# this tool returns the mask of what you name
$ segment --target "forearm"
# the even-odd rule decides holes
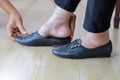
[[[8,15],[13,14],[19,14],[19,13],[16,9],[9,1],[10,0],[0,0],[0,5],[3,10],[5,10]]]

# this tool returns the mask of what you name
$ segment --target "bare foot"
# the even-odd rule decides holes
[[[60,38],[73,37],[73,36],[75,25],[76,16],[74,15],[72,14],[74,13],[69,12],[64,10],[59,7],[56,7],[55,11],[50,19],[40,28],[38,32],[40,33],[38,34],[40,34],[44,37],[46,37],[51,36]]]

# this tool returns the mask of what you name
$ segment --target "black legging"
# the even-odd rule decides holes
[[[103,32],[108,30],[110,26],[111,17],[112,15],[116,0],[88,0],[87,5],[86,14],[84,23],[83,27],[85,27],[83,28],[90,32],[97,33]],[[80,0],[55,0],[55,3],[60,7],[68,11],[73,12],[75,11],[78,4],[79,4]]]

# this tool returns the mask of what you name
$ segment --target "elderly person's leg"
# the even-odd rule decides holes
[[[99,0],[101,1],[97,0],[88,0],[88,4],[86,12],[85,22],[84,25],[83,24],[85,30],[88,31],[88,34],[84,37],[82,41],[83,41],[83,45],[87,47],[88,48],[95,48],[105,44],[109,42],[109,34],[108,30],[110,26],[111,17],[112,15],[116,0]],[[89,42],[88,40],[89,38]]]
[[[84,24],[84,28],[88,33],[87,32],[86,36],[82,37],[80,41],[80,39],[78,39],[67,45],[61,46],[54,49],[53,48],[53,53],[56,55],[61,56],[59,57],[70,58],[85,58],[102,57],[110,57],[112,50],[112,44],[109,38],[109,34],[108,30],[110,26],[110,22],[113,11],[115,4],[116,0],[88,0],[87,8],[86,13],[85,21]]]
[[[64,38],[69,37],[71,33],[70,32],[70,28],[69,23],[70,25],[69,21],[70,23],[70,18],[75,16],[72,14],[74,13],[66,11],[63,9],[59,7],[56,7],[54,13],[53,14],[45,24],[40,28],[38,32],[40,33],[38,34],[40,34],[44,37],[55,36],[53,37]]]
[[[75,10],[77,6],[80,1],[81,0],[60,0],[62,1],[55,0],[55,2],[54,4],[54,0],[52,0],[53,5],[56,6],[55,10],[53,14],[47,22],[40,28],[38,32],[44,37],[52,36],[61,38],[65,38],[71,35],[71,28],[70,24],[73,22],[70,21],[72,17],[73,20],[71,21],[74,21],[75,17],[73,14],[73,13]],[[55,5],[56,2],[57,6]]]

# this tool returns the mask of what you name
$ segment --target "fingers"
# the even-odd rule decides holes
[[[14,28],[7,27],[8,37],[12,40],[14,41],[16,36],[17,36]]]
[[[8,37],[12,40],[15,40],[16,37],[19,36],[27,34],[27,33],[22,25],[23,24],[18,23],[20,24],[16,24],[8,25],[7,26]]]
[[[24,34],[28,34],[27,33],[25,29],[22,24],[19,23],[18,26],[18,28],[22,35],[23,34],[24,36]]]

